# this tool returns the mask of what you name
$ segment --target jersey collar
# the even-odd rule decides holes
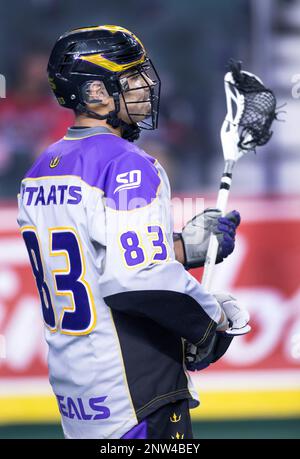
[[[102,126],[98,126],[96,127],[71,127],[67,129],[66,137],[70,139],[78,139],[83,137],[84,136],[90,136],[100,134],[114,134],[107,128]]]

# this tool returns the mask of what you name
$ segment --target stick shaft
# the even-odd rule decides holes
[[[217,256],[218,248],[218,241],[215,235],[211,234],[210,238],[204,269],[202,280],[202,285],[206,290],[210,290],[211,286],[212,279]],[[220,187],[218,195],[216,207],[221,211],[223,216],[225,214],[232,180],[232,172],[235,162],[233,161],[226,161],[224,171],[221,180]]]

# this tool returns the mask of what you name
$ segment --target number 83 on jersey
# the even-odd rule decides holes
[[[62,269],[51,270],[51,277],[45,271],[44,255],[41,249],[41,245],[38,234],[35,227],[23,227],[21,230],[29,256],[30,261],[40,297],[42,307],[42,311],[45,324],[51,332],[59,332],[63,334],[76,335],[84,335],[90,333],[95,326],[96,318],[96,311],[93,296],[89,285],[85,278],[86,273],[84,256],[79,236],[73,228],[49,228],[49,253],[45,256],[56,257],[64,257],[66,267]],[[57,296],[70,297],[69,305],[63,307],[59,319],[57,316],[54,305],[49,286],[53,279],[54,292]]]

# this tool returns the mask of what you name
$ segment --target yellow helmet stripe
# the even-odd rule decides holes
[[[100,54],[96,53],[98,54],[92,54],[84,56],[82,54],[79,58],[83,60],[87,61],[104,68],[111,71],[116,72],[124,71],[128,69],[144,62],[145,60],[145,56],[137,60],[127,64],[118,64],[109,60],[105,58]]]
[[[112,25],[104,25],[102,26],[95,26],[79,28],[74,29],[70,32],[84,31],[95,30],[107,30],[113,33],[115,33],[119,31],[122,32],[124,32],[134,37],[142,47],[145,52],[145,49],[142,43],[137,36],[127,29],[120,26]]]
[[[105,26],[100,26],[99,28],[104,30],[108,30],[114,33],[118,31],[124,32],[129,34],[135,38],[141,46],[144,52],[145,52],[145,50],[144,46],[137,36],[127,29],[119,26],[111,25],[103,25]]]

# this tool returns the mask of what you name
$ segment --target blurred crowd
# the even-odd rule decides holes
[[[67,127],[72,123],[72,114],[65,110],[61,110],[49,92],[45,70],[47,62],[47,55],[31,53],[25,56],[17,71],[17,78],[15,86],[7,93],[7,97],[1,101],[0,118],[0,196],[5,197],[14,196],[21,178],[37,156],[50,144],[63,136]]]
[[[79,0],[60,2],[56,0],[31,0],[23,4],[15,0],[11,0],[0,20],[0,39],[6,32],[14,36],[15,46],[8,35],[7,46],[0,49],[0,60],[7,83],[7,97],[0,100],[0,198],[16,197],[20,180],[35,159],[47,145],[61,138],[73,121],[73,113],[58,106],[48,86],[46,68],[50,51],[57,37],[66,30],[80,26],[108,23],[117,23],[135,32],[145,44],[162,80],[162,91],[159,128],[156,132],[144,131],[139,142],[140,146],[159,160],[167,170],[174,192],[183,191],[209,190],[213,181],[215,186],[215,164],[220,156],[219,130],[225,113],[225,101],[223,87],[223,78],[229,58],[234,57],[251,63],[251,2],[244,0],[231,0],[227,2],[220,0],[189,0],[184,4],[170,0],[154,0],[150,3],[129,0],[125,8],[122,0],[116,0],[107,6],[97,0],[86,0],[84,9]],[[19,10],[18,16],[13,14],[15,7]],[[44,27],[34,27],[40,23]]]
[[[56,141],[64,135],[66,128],[73,124],[73,116],[71,112],[58,106],[48,87],[46,70],[48,57],[55,40],[64,31],[75,27],[100,23],[118,23],[134,31],[144,41],[162,79],[162,92],[159,127],[158,131],[143,132],[139,142],[141,147],[161,161],[169,173],[174,191],[191,190],[208,185],[210,180],[209,169],[217,149],[219,127],[224,110],[220,112],[219,96],[222,92],[222,82],[226,61],[235,53],[247,52],[247,2],[243,0],[232,0],[236,7],[230,12],[220,0],[198,2],[189,0],[190,8],[170,0],[154,0],[151,5],[145,2],[141,15],[141,3],[135,0],[129,0],[127,8],[118,0],[107,6],[96,0],[87,0],[84,10],[78,0],[59,2],[52,0],[26,2],[26,8],[18,2],[18,19],[13,13],[16,0],[12,0],[0,20],[3,35],[9,19],[8,34],[17,27],[17,46],[9,53],[6,47],[0,50],[0,56],[7,83],[6,99],[0,99],[0,198],[16,197],[20,180],[33,161],[49,143]],[[36,28],[35,23],[43,23],[43,28]]]

